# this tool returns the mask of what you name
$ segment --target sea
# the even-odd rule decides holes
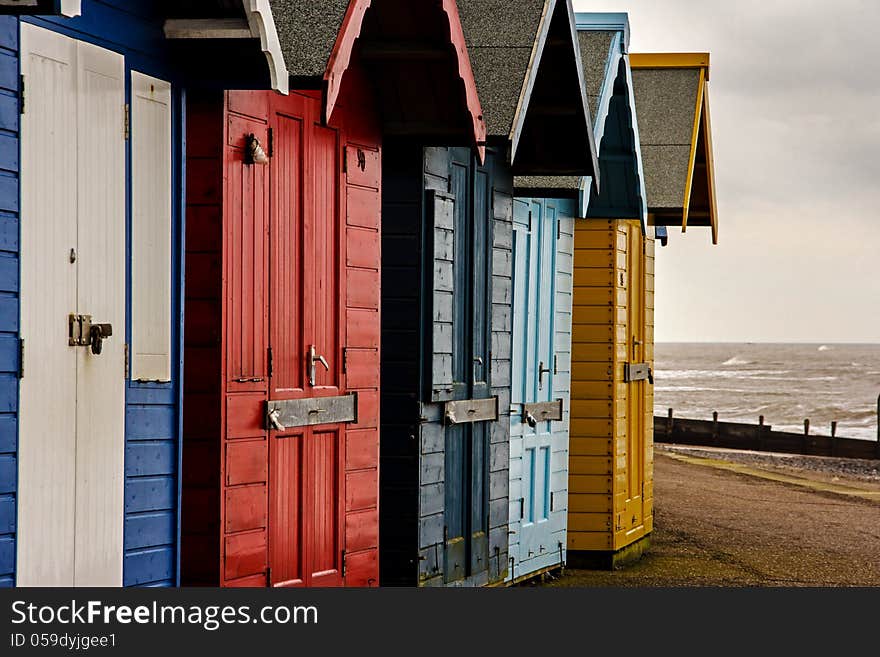
[[[760,415],[777,431],[803,432],[805,418],[810,420],[812,434],[830,435],[832,421],[837,421],[837,437],[877,440],[878,400],[880,393],[880,345],[832,344],[756,344],[658,343],[655,348],[655,415],[667,415],[667,409],[672,408],[676,417],[695,419],[711,419],[713,411],[718,411],[720,421],[757,423]]]

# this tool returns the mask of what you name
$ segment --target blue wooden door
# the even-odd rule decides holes
[[[525,404],[554,401],[555,397],[554,380],[556,369],[555,338],[557,247],[557,211],[555,205],[543,201],[515,200],[513,247],[514,267],[512,377],[512,405],[519,410]],[[551,422],[539,422],[532,426],[525,422],[521,412],[513,412],[511,418],[511,523],[513,533],[511,539],[512,577],[516,578],[529,571],[528,562],[555,552],[557,548],[551,520],[553,497],[551,491],[553,436]]]
[[[453,223],[453,275],[455,292],[452,311],[452,328],[453,395],[455,399],[484,399],[490,397],[491,265],[492,180],[489,168],[478,165],[468,149],[454,149],[452,156],[450,193],[454,200]],[[445,430],[445,582],[453,582],[484,573],[488,568],[488,479],[489,431],[486,423],[450,425]]]

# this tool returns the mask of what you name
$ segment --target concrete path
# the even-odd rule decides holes
[[[657,446],[655,457],[655,528],[652,551],[641,562],[619,572],[567,571],[564,576],[546,583],[553,586],[880,586],[880,485],[862,479],[811,473],[794,473],[789,469],[724,461],[724,454],[695,451],[683,453]]]

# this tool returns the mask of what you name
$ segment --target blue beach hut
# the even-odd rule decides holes
[[[152,2],[145,0],[63,0],[5,6],[0,22],[0,386],[0,585],[65,586],[173,585],[179,582],[179,479],[182,382],[182,323],[185,94],[192,84],[286,89],[288,79],[267,0]]]

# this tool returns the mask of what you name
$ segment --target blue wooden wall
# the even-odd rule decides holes
[[[19,309],[18,292],[19,214],[19,100],[18,19],[4,15],[0,20],[0,586],[8,587],[14,585],[16,524],[18,371],[19,367],[18,329]]]

